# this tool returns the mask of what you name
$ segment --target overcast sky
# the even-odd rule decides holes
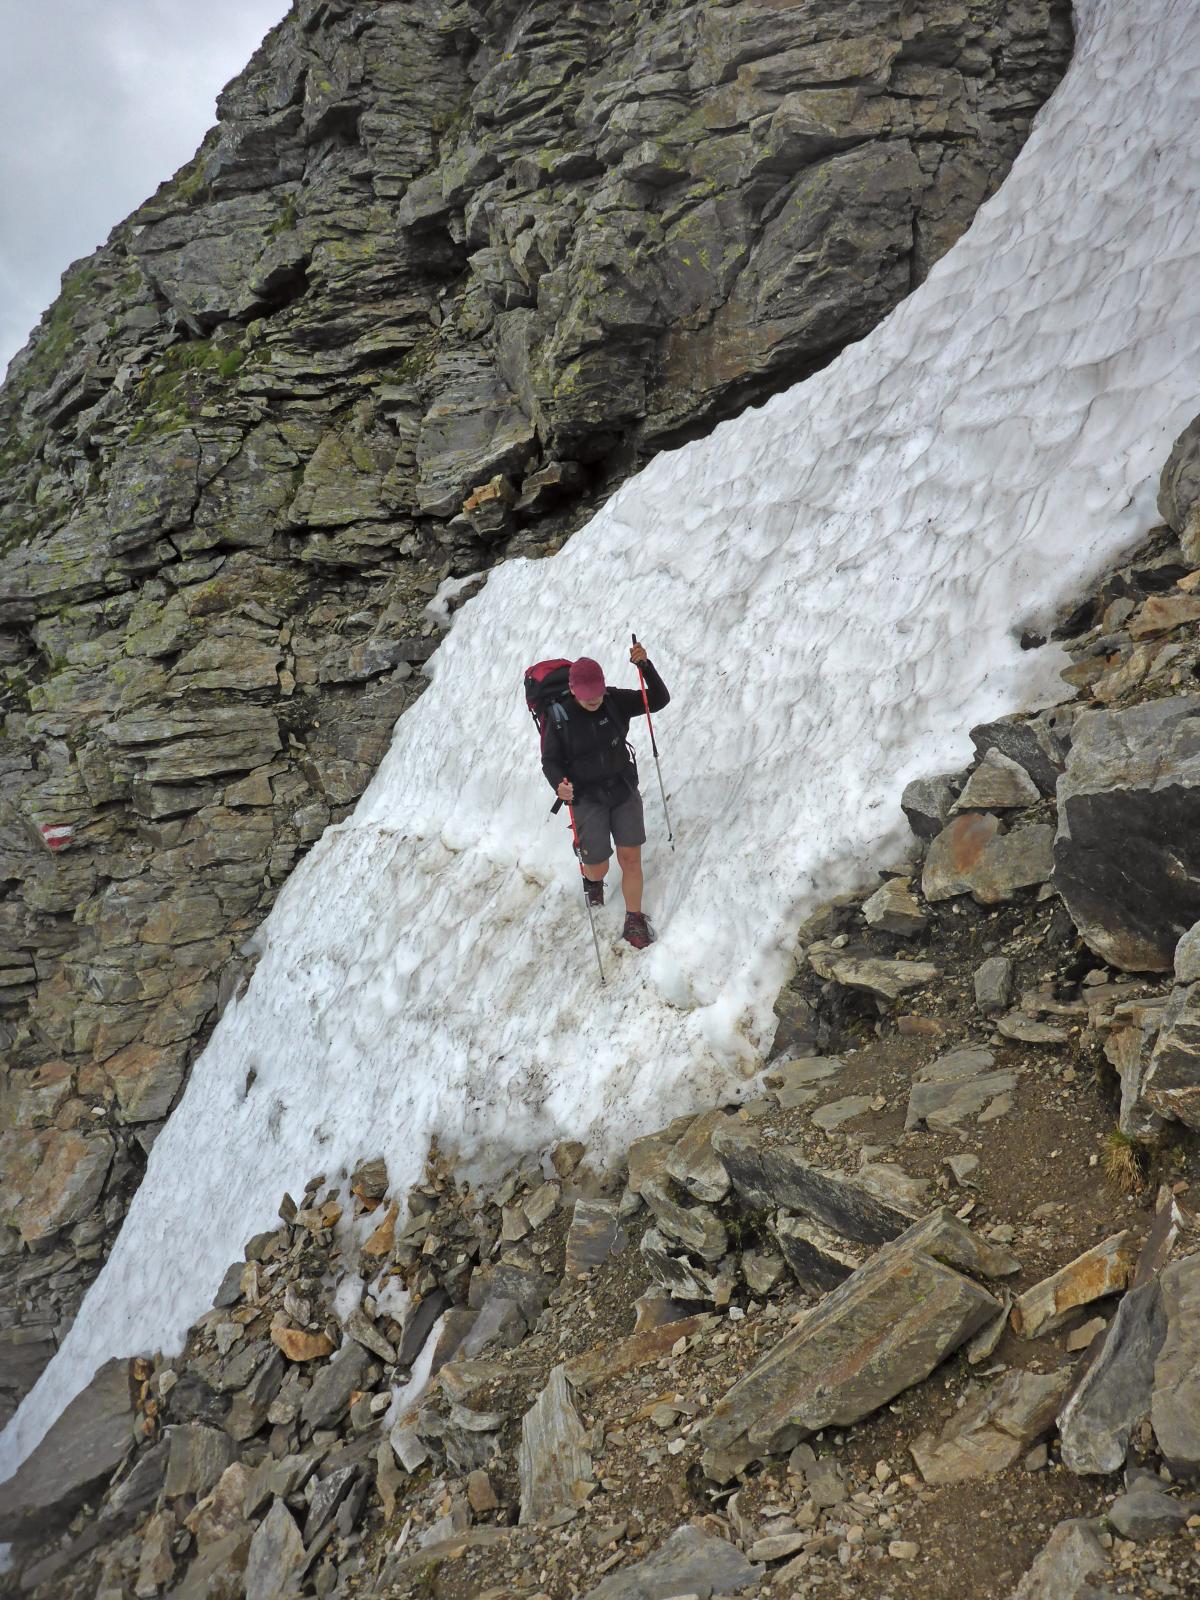
[[[289,0],[0,0],[0,85],[6,132],[0,143],[0,375],[58,292],[63,269],[103,243],[110,230],[190,158],[215,118],[215,95],[242,69],[265,34],[289,10]]]

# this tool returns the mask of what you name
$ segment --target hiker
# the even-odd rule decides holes
[[[671,697],[640,642],[632,645],[629,660],[642,668],[646,685],[646,701],[640,689],[609,689],[599,663],[584,657],[571,664],[564,718],[547,722],[542,747],[542,769],[560,799],[573,807],[587,899],[594,908],[604,904],[604,881],[615,844],[626,911],[623,937],[633,948],[644,949],[655,937],[642,910],[643,874],[640,854],[646,835],[637,771],[627,737],[630,720],[646,711],[657,712],[667,705]]]

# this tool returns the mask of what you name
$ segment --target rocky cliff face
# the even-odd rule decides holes
[[[652,453],[814,370],[885,315],[953,242],[1003,176],[1070,50],[1068,0],[908,0],[583,3],[301,0],[219,102],[219,122],[193,161],[64,279],[62,294],[11,368],[0,402],[0,644],[5,732],[0,751],[0,1040],[8,1064],[0,1093],[0,1415],[30,1386],[74,1312],[223,998],[247,975],[244,947],[297,857],[365,787],[447,614],[425,609],[446,578],[481,573],[508,553],[548,554],[618,481]]]

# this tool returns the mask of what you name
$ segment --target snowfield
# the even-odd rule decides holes
[[[919,290],[873,334],[816,377],[645,469],[553,561],[506,563],[461,613],[435,661],[432,687],[398,725],[392,749],[352,818],[326,834],[293,876],[259,936],[263,957],[246,997],[227,1011],[154,1152],[119,1241],[62,1348],[2,1440],[0,1475],[9,1473],[106,1356],[177,1346],[251,1233],[270,1224],[283,1191],[382,1153],[399,1191],[417,1176],[431,1131],[470,1156],[483,1177],[506,1156],[572,1135],[600,1150],[744,1084],[772,1040],[772,999],[789,968],[789,934],[805,907],[903,850],[899,792],[910,777],[965,764],[972,724],[1053,697],[1058,652],[1022,653],[1016,637],[1076,593],[1153,522],[1157,477],[1176,433],[1200,408],[1200,32],[1193,0],[1077,0],[1077,56],[1001,191]],[[662,937],[644,957],[611,953],[622,922],[618,895],[601,915],[608,984],[601,990],[565,823],[553,818],[520,685],[524,666],[545,655],[597,655],[616,684],[637,683],[626,657],[631,627],[644,640],[674,699],[655,722],[676,825],[676,853],[668,851],[644,724],[635,723],[649,830],[646,905]]]

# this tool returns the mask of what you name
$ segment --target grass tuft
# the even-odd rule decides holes
[[[1142,1153],[1132,1139],[1115,1128],[1105,1139],[1102,1160],[1105,1175],[1113,1186],[1125,1193],[1132,1194],[1140,1193],[1146,1187],[1146,1175]]]

